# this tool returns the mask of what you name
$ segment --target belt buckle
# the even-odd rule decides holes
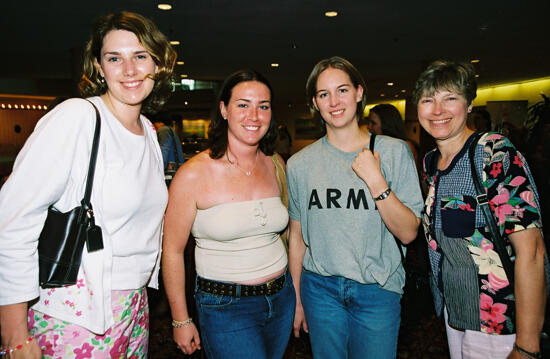
[[[275,283],[276,279],[273,279],[265,283],[266,287],[268,290],[272,288],[270,287]]]

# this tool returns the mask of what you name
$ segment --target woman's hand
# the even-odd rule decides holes
[[[355,172],[366,184],[373,197],[376,193],[380,193],[387,188],[387,183],[381,171],[380,164],[380,156],[379,152],[372,152],[368,149],[364,148],[356,157],[352,164],[352,168]]]
[[[297,303],[296,306],[294,320],[293,329],[294,327],[294,335],[297,339],[298,338],[300,333],[300,329],[302,329],[307,333],[309,332],[307,323],[304,312],[303,307],[300,303]]]
[[[174,328],[173,331],[174,340],[182,352],[187,355],[192,354],[196,350],[201,350],[200,339],[196,326],[193,322],[180,328]]]

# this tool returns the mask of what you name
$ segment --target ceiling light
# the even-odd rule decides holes
[[[406,90],[404,89],[401,90],[402,93],[406,93]]]
[[[188,101],[185,101],[184,104],[187,105],[188,105]]]
[[[388,86],[392,86],[395,84],[392,82],[388,82],[387,84]]]
[[[279,67],[279,64],[277,63],[273,63],[272,62],[271,67]]]
[[[47,106],[45,104],[43,107],[44,110],[47,110]]]
[[[8,104],[8,108],[11,109],[12,108],[11,104]]]
[[[384,97],[385,95],[386,94],[382,93],[381,92],[380,97]]]
[[[18,105],[16,104],[14,105],[15,109],[18,109]]]
[[[36,109],[36,105],[32,105],[32,108],[35,109]]]
[[[398,98],[400,96],[397,94],[393,96],[396,98]]]
[[[171,8],[173,7],[169,4],[165,3],[160,3],[162,4],[158,4],[158,8],[162,10],[166,10],[165,11],[173,9]]]
[[[5,106],[6,108],[5,104],[1,104],[1,106],[4,110]]]
[[[474,63],[478,63],[481,61],[478,59],[473,59],[469,62]]]
[[[184,65],[184,61],[177,61],[176,64],[179,65]]]
[[[336,17],[338,14],[338,12],[334,11],[327,11],[326,13],[325,11],[325,16],[328,17]]]
[[[181,76],[180,74],[181,78],[186,78],[189,76],[186,74],[181,74]]]
[[[475,78],[479,78],[481,76],[479,74],[475,74]]]
[[[170,41],[170,44],[175,46],[176,45],[180,45],[180,42],[176,40],[172,40],[174,41]]]

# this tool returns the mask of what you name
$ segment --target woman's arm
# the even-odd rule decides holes
[[[390,232],[405,244],[412,242],[416,237],[420,220],[411,210],[402,203],[392,190],[387,198],[375,202],[380,215],[386,226]],[[372,197],[376,198],[389,188],[390,188],[380,168],[380,154],[376,150],[374,154],[368,149],[363,149],[357,156],[351,167],[356,173],[366,184]]]
[[[296,294],[296,305],[294,321],[294,333],[295,337],[299,337],[299,333],[301,328],[306,332],[308,332],[308,328],[301,300],[300,291],[300,284],[302,269],[302,264],[306,248],[302,235],[300,222],[290,219],[289,232],[289,266]]]
[[[10,358],[17,359],[19,358],[40,359],[42,354],[37,341],[33,339],[30,343],[24,344],[28,338],[30,337],[27,327],[27,302],[1,306],[0,307],[0,323],[2,342],[2,348],[16,348],[18,345],[25,344],[20,348],[11,354]]]
[[[185,274],[184,251],[187,244],[191,228],[196,215],[196,204],[197,184],[201,180],[197,174],[195,161],[190,161],[179,169],[170,186],[168,204],[165,217],[162,260],[162,272],[164,284],[170,306],[173,320],[185,321],[189,318],[185,288]],[[173,329],[174,340],[184,353],[189,354],[200,348],[200,340],[197,329],[193,322],[182,327]]]
[[[541,232],[538,228],[531,228],[524,230],[512,233],[509,237],[516,254],[516,258],[514,272],[514,292],[516,300],[516,342],[518,346],[530,352],[536,352],[540,351],[539,343],[540,335],[543,326],[546,298],[546,288],[544,266],[544,260],[545,252],[544,243]]]

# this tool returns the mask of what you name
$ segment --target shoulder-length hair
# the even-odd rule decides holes
[[[382,134],[401,139],[406,140],[406,132],[405,125],[397,108],[390,104],[380,104],[373,107],[370,112],[374,113],[379,117],[381,125]]]
[[[149,113],[155,113],[163,106],[168,99],[172,91],[172,76],[177,54],[164,35],[151,20],[139,14],[126,11],[100,16],[93,25],[90,38],[86,45],[83,56],[83,73],[79,85],[80,94],[85,97],[103,95],[107,90],[107,86],[95,65],[95,61],[101,63],[101,51],[105,37],[111,30],[125,30],[134,33],[140,42],[150,54],[158,68],[157,73],[150,76],[155,82],[152,92],[146,99],[143,104],[142,112]]]
[[[321,73],[328,68],[338,69],[344,71],[349,77],[353,85],[357,89],[360,85],[363,90],[362,100],[357,105],[356,115],[358,121],[363,118],[363,114],[367,99],[367,91],[366,84],[362,75],[349,61],[341,57],[333,56],[333,57],[321,60],[315,65],[306,82],[306,102],[310,110],[312,115],[315,115],[318,111],[313,102],[313,98],[317,95],[317,81]]]
[[[208,132],[208,147],[210,150],[210,157],[214,159],[221,158],[227,150],[228,142],[228,127],[227,120],[224,119],[218,109],[213,114]],[[273,104],[273,90],[268,80],[261,74],[255,70],[247,69],[242,69],[228,76],[223,83],[220,91],[218,104],[223,102],[225,106],[228,106],[232,95],[232,91],[234,87],[243,82],[256,81],[265,84],[270,91],[271,99],[271,104]],[[277,127],[273,117],[273,111],[268,131],[260,141],[259,148],[265,155],[272,155],[274,151],[274,146],[277,135]]]

